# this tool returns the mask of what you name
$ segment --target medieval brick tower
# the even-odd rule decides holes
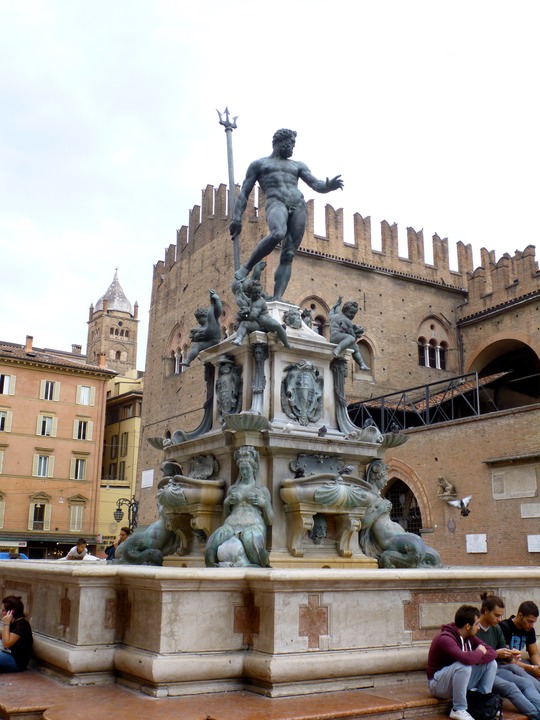
[[[97,302],[95,307],[91,304],[89,312],[87,344],[87,362],[97,364],[97,358],[103,353],[106,359],[106,366],[122,375],[128,371],[136,368],[137,350],[138,316],[138,302],[133,306],[126,297],[118,279],[118,273],[116,269],[113,280],[105,293]]]

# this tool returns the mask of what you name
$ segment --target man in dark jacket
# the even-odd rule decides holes
[[[428,656],[427,668],[428,686],[431,694],[436,697],[452,699],[453,706],[449,716],[453,720],[474,720],[467,710],[467,691],[474,689],[481,693],[491,693],[497,669],[496,651],[487,646],[476,637],[478,631],[479,609],[472,606],[463,605],[456,612],[454,623],[444,625],[432,641]]]

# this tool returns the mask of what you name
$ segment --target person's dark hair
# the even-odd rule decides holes
[[[131,530],[127,527],[123,526],[125,527],[121,527],[121,531],[123,531],[128,537],[131,533]]]
[[[282,141],[290,139],[295,140],[298,132],[288,129],[283,128],[276,131],[273,137],[272,142],[273,146]]]
[[[474,625],[474,624],[480,615],[478,608],[470,605],[461,605],[456,612],[454,621],[456,626],[460,628],[464,627],[467,624]]]
[[[539,609],[537,605],[532,601],[525,601],[520,604],[518,609],[518,613],[521,613],[524,617],[529,616],[539,617]]]
[[[13,617],[17,619],[24,617],[24,606],[20,596],[12,596],[7,596],[2,600],[2,604],[3,604],[6,611],[13,611]]]
[[[480,595],[481,601],[482,599],[481,612],[482,614],[486,612],[491,612],[497,607],[501,608],[505,608],[505,603],[499,596],[492,595],[485,592]]]
[[[77,541],[76,546],[79,546],[83,544],[87,545],[87,541],[83,538],[79,538]]]

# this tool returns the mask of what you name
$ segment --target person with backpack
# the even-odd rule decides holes
[[[476,637],[479,628],[478,621],[480,614],[478,608],[468,605],[462,605],[456,612],[454,622],[442,626],[439,632],[432,640],[428,655],[427,674],[429,691],[433,696],[452,700],[452,708],[449,716],[451,720],[475,720],[468,710],[468,691],[475,689],[475,697],[481,694],[487,695],[491,693],[497,669],[496,654],[494,649],[486,645]]]

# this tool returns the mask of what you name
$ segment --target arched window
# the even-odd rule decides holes
[[[428,350],[429,367],[433,368],[437,367],[437,346],[436,341],[432,339],[429,341]]]
[[[126,329],[125,332],[125,337],[128,338],[129,336],[129,330]]]
[[[446,370],[447,353],[448,345],[447,343],[443,341],[440,345],[439,351],[440,365],[440,369],[445,370]]]
[[[418,338],[418,359],[419,365],[424,366],[429,366],[427,352],[426,353],[427,345],[427,340],[423,337]]]
[[[394,479],[390,484],[384,496],[392,503],[391,518],[392,520],[402,526],[405,531],[420,535],[420,531],[422,527],[422,519],[420,509],[414,493],[402,480]]]
[[[115,356],[115,360],[120,360],[121,358],[121,353],[120,351],[116,351]]]
[[[444,330],[433,322],[429,326],[429,331],[432,337],[428,340],[424,335],[420,336],[417,341],[418,349],[418,364],[421,366],[443,370],[447,370],[448,350],[449,346],[447,340],[439,340],[440,336],[445,334]],[[422,324],[426,330],[425,323]]]
[[[174,374],[180,374],[184,372],[185,368],[181,363],[182,363],[184,359],[184,355],[180,348],[176,348],[178,349],[173,353],[174,363]]]
[[[322,316],[316,316],[312,322],[312,329],[317,333],[322,336],[324,336],[324,328],[326,323],[326,319]]]

